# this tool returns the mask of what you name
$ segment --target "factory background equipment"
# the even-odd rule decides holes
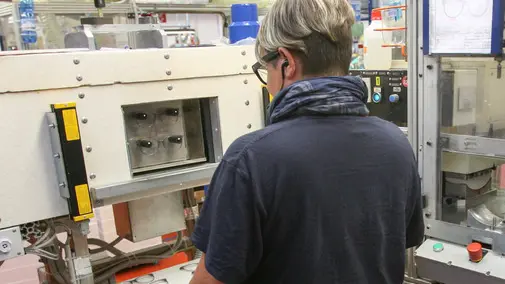
[[[367,86],[368,90],[368,97],[367,106],[372,116],[377,116],[394,123],[400,127],[406,128],[408,118],[407,114],[408,104],[408,79],[406,70],[351,70],[350,75],[361,77]]]

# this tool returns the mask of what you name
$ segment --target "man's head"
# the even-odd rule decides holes
[[[352,55],[352,37],[351,28],[354,22],[354,12],[347,0],[276,0],[263,21],[256,40],[256,55],[258,62],[253,68],[258,76],[262,78],[271,94],[277,94],[282,88],[302,79],[313,77],[347,75]]]

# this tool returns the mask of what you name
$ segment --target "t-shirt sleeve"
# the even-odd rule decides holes
[[[410,216],[410,220],[407,220],[406,245],[406,249],[420,245],[423,241],[424,237],[424,226],[423,209],[421,187],[419,175],[416,168],[414,171],[414,175],[412,189],[410,193],[411,200],[409,200],[408,204],[411,204],[410,208],[412,208]]]
[[[255,192],[247,172],[223,160],[216,171],[213,178],[198,221],[192,236],[192,241],[197,248],[205,253],[205,262],[207,271],[216,279],[225,283],[239,283],[244,281],[256,268],[262,256],[262,237],[260,216],[261,206],[258,196]]]

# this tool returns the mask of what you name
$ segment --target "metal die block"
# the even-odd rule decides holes
[[[133,173],[149,171],[206,161],[204,145],[201,112],[199,100],[182,100],[123,106],[127,142],[129,151],[130,166]]]
[[[114,215],[117,234],[133,242],[137,242],[161,236],[165,234],[180,231],[186,228],[185,224],[184,211],[182,200],[182,196],[180,192],[174,192],[161,195],[113,205]]]
[[[12,227],[6,229],[0,230],[0,262],[13,258],[24,255],[24,249],[23,242],[21,234],[19,227]]]

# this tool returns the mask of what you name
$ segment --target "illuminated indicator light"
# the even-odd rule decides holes
[[[433,251],[436,252],[440,252],[444,250],[444,247],[442,243],[437,243],[433,245]]]
[[[379,103],[381,101],[382,97],[383,96],[379,93],[374,93],[372,97],[373,102],[375,103]]]

